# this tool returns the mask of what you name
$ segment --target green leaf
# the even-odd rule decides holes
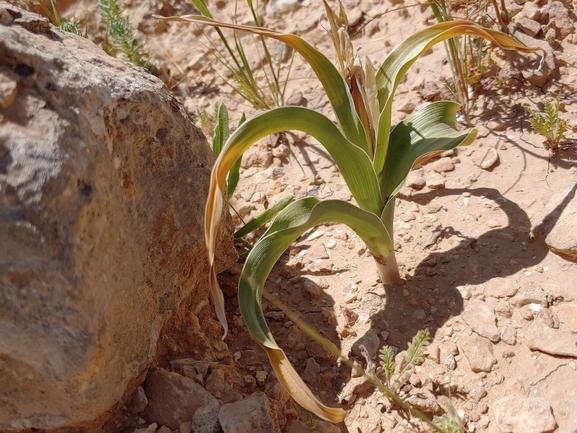
[[[336,117],[345,137],[367,152],[369,151],[365,130],[357,114],[348,88],[343,78],[329,59],[301,38],[292,34],[283,33],[259,27],[249,26],[218,22],[205,16],[189,15],[178,17],[163,17],[154,15],[155,18],[169,21],[184,22],[191,22],[213,26],[245,31],[278,40],[288,45],[304,57],[315,73],[320,81],[334,110]]]
[[[239,181],[240,174],[240,170],[242,159],[241,155],[231,167],[228,177],[227,181],[227,185],[226,189],[227,197],[232,197],[237,186]],[[246,121],[246,117],[244,112],[239,120],[238,126],[242,125]]]
[[[250,221],[237,231],[235,232],[234,237],[235,239],[239,239],[245,236],[255,230],[263,226],[274,218],[274,217],[294,200],[294,196],[290,195],[280,200],[272,206]]]
[[[390,147],[383,172],[384,176],[380,180],[383,193],[383,200],[387,202],[398,192],[403,185],[414,162],[420,157],[428,153],[440,150],[448,150],[460,145],[470,144],[476,136],[477,131],[473,130],[465,132],[458,131],[455,116],[460,104],[452,102],[440,101],[428,105],[413,115],[405,119],[397,125],[391,133],[390,140]]]
[[[463,35],[468,35],[481,37],[494,43],[503,49],[510,50],[516,50],[524,52],[535,52],[539,48],[529,48],[508,36],[502,33],[482,27],[477,24],[467,21],[450,21],[437,24],[414,34],[401,43],[385,60],[377,72],[376,78],[378,90],[379,105],[381,110],[377,138],[378,146],[375,153],[374,166],[379,178],[386,176],[382,173],[390,146],[389,139],[393,96],[399,84],[410,67],[421,55],[434,45],[447,39]]]
[[[225,105],[221,103],[217,106],[216,121],[212,142],[213,153],[217,156],[221,153],[222,148],[229,136],[229,122],[228,111]]]
[[[382,211],[381,194],[371,162],[366,152],[346,139],[335,125],[327,118],[321,114],[303,107],[289,106],[291,107],[280,107],[258,114],[241,125],[230,138],[226,146],[217,160],[215,167],[218,173],[219,184],[223,184],[224,178],[230,169],[231,165],[254,143],[266,136],[286,130],[297,130],[305,132],[317,139],[333,157],[353,195],[361,208],[379,215]]]
[[[393,247],[387,230],[377,216],[369,212],[364,211],[349,203],[336,200],[329,200],[321,202],[311,197],[293,202],[279,214],[248,255],[239,283],[239,306],[247,327],[252,335],[267,353],[279,380],[299,404],[323,418],[335,422],[341,421],[345,411],[335,412],[327,412],[327,408],[319,403],[294,370],[275,341],[267,324],[262,309],[262,293],[265,282],[272,268],[281,255],[298,237],[311,228],[327,222],[338,222],[348,225],[364,241],[375,258],[396,268],[396,263],[389,261],[394,259]]]

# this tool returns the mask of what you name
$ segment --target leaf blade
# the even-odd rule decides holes
[[[389,137],[391,125],[392,100],[397,87],[412,64],[426,51],[434,45],[445,40],[463,35],[471,35],[486,39],[505,50],[516,50],[528,53],[534,52],[540,49],[527,47],[509,36],[468,21],[457,20],[439,23],[412,35],[396,48],[385,60],[377,72],[376,78],[378,90],[379,105],[381,109],[377,138],[378,146],[375,153],[374,166],[379,178],[383,177],[384,166],[389,147]]]
[[[371,213],[364,211],[349,203],[336,200],[320,201],[312,197],[294,201],[280,213],[248,255],[239,283],[239,306],[249,332],[266,352],[279,380],[297,402],[320,417],[333,422],[341,422],[346,413],[339,409],[327,408],[318,401],[291,366],[282,350],[277,344],[266,322],[262,308],[262,293],[265,282],[272,268],[280,256],[299,236],[312,227],[328,222],[338,222],[346,224],[358,234],[366,243],[373,255],[387,258],[395,252],[388,232],[378,217]]]

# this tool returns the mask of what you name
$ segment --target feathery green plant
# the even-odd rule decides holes
[[[137,66],[144,67],[150,71],[154,71],[154,66],[146,60],[147,55],[143,52],[139,42],[134,34],[134,29],[130,24],[129,19],[121,16],[122,11],[115,0],[99,0],[99,10],[105,26],[106,34],[106,44],[105,51],[112,55],[116,52],[122,52],[126,60]]]
[[[441,416],[434,416],[432,421],[424,414],[410,404],[398,391],[406,382],[408,376],[407,372],[424,362],[424,352],[432,340],[428,329],[423,330],[418,332],[409,345],[404,361],[411,366],[406,368],[404,372],[399,372],[394,382],[389,379],[389,383],[403,383],[396,388],[387,385],[386,380],[382,380],[386,369],[392,379],[396,367],[394,350],[385,346],[380,352],[379,357],[381,361],[379,369],[375,368],[374,364],[364,347],[360,347],[366,363],[366,368],[362,368],[359,364],[356,364],[340,352],[336,346],[305,322],[296,314],[277,299],[269,294],[265,294],[267,301],[285,313],[289,319],[295,323],[300,329],[316,341],[335,357],[339,359],[358,374],[363,376],[392,402],[413,417],[419,419],[437,433],[464,433],[464,424],[449,401],[446,405],[447,411]]]
[[[376,374],[383,377],[382,383],[387,388],[396,393],[405,385],[408,378],[414,370],[416,366],[421,365],[424,361],[424,354],[431,341],[431,337],[427,328],[419,331],[413,338],[411,343],[408,346],[407,352],[405,356],[403,366],[393,381],[393,378],[396,366],[394,350],[388,346],[383,347],[379,353],[380,363],[380,371]],[[368,354],[364,357],[368,359]]]
[[[341,409],[328,407],[319,402],[294,369],[270,332],[262,308],[262,295],[265,282],[273,266],[287,248],[306,231],[320,224],[335,222],[347,224],[364,242],[373,256],[382,282],[387,285],[399,279],[393,240],[393,224],[395,197],[403,185],[413,163],[425,154],[471,143],[476,135],[476,130],[461,132],[457,130],[455,116],[459,106],[453,102],[432,103],[392,128],[392,102],[396,89],[409,68],[421,55],[438,42],[464,34],[471,34],[485,38],[505,49],[533,51],[508,36],[466,21],[455,21],[437,24],[408,38],[387,57],[376,72],[370,61],[355,58],[348,32],[348,20],[341,4],[338,15],[324,1],[337,54],[337,68],[324,55],[298,36],[255,27],[218,22],[203,16],[191,15],[180,17],[159,18],[171,21],[196,23],[245,31],[284,42],[304,57],[319,79],[333,108],[338,124],[316,111],[301,107],[278,107],[256,115],[241,125],[227,140],[213,168],[205,216],[205,235],[210,265],[210,285],[217,316],[227,333],[224,298],[217,281],[214,256],[217,229],[223,209],[227,175],[233,165],[246,149],[263,137],[286,130],[300,130],[317,139],[332,156],[358,205],[338,200],[319,201],[312,196],[296,200],[279,213],[248,255],[239,282],[239,307],[249,330],[259,345],[265,350],[280,382],[300,405],[324,419],[334,422],[341,422],[347,413]]]
[[[289,61],[288,67],[283,67],[282,55],[274,61],[264,37],[260,36],[256,48],[261,47],[263,60],[262,65],[262,77],[267,85],[263,88],[259,85],[258,78],[253,72],[246,56],[245,49],[235,30],[233,35],[235,49],[233,50],[226,37],[219,27],[215,27],[216,31],[224,46],[226,54],[222,54],[215,46],[209,50],[212,54],[232,75],[234,84],[227,80],[227,84],[231,86],[235,92],[257,109],[266,109],[276,106],[284,105],[286,90],[292,67],[293,53]],[[252,0],[246,0],[256,27],[261,27],[261,19]],[[201,0],[190,0],[205,18],[213,18],[211,13]]]
[[[529,120],[531,126],[534,131],[545,138],[546,142],[545,141],[546,148],[555,151],[558,149],[560,141],[565,138],[565,132],[567,132],[569,124],[569,120],[562,120],[559,116],[561,94],[559,93],[554,105],[548,101],[545,102],[545,112],[541,113],[537,112],[526,106],[525,109],[531,116]]]

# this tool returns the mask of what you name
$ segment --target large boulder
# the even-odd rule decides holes
[[[208,298],[206,281],[208,273],[202,219],[213,157],[204,137],[175,98],[160,81],[144,70],[108,56],[90,41],[50,26],[45,20],[0,0],[0,431],[28,428],[48,429],[85,423],[105,414],[143,374],[153,358],[162,326],[189,295]],[[218,259],[224,268],[234,261],[230,217],[219,241]]]

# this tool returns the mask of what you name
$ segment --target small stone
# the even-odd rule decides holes
[[[130,400],[127,405],[128,411],[133,414],[141,413],[145,409],[148,404],[148,400],[145,393],[144,389],[140,385],[134,392]]]
[[[408,211],[405,213],[401,214],[400,218],[403,222],[407,222],[411,221],[416,220],[416,215],[412,212]]]
[[[411,319],[412,318],[417,321],[421,321],[425,319],[426,317],[426,312],[421,308],[416,308],[411,315]]]
[[[455,167],[450,157],[444,157],[446,158],[441,158],[433,163],[431,167],[434,172],[440,173],[453,171]]]
[[[499,157],[497,151],[492,147],[482,147],[475,150],[471,157],[472,162],[479,167],[486,170],[491,170],[499,161]]]
[[[164,425],[173,430],[179,428],[180,423],[192,419],[194,431],[205,433],[216,433],[219,428],[218,417],[219,405],[216,398],[192,379],[159,369],[149,372],[143,387],[149,402],[144,412],[144,418],[148,421]],[[196,412],[200,412],[197,418]]]
[[[516,343],[516,329],[512,326],[506,326],[502,329],[501,336],[502,341],[509,345],[515,345]]]
[[[220,424],[224,433],[239,433],[254,432],[281,433],[281,428],[278,418],[278,409],[272,403],[264,393],[256,393],[242,400],[223,405],[219,413],[219,418]]]
[[[320,365],[316,362],[314,358],[310,357],[307,361],[305,369],[302,375],[302,379],[311,385],[316,384],[320,373]]]
[[[336,247],[337,243],[335,239],[330,239],[326,246],[328,249],[332,249]]]
[[[414,407],[418,409],[426,412],[435,414],[441,412],[441,407],[437,401],[435,395],[430,391],[426,389],[418,388],[413,388],[405,399],[406,402],[410,404]]]
[[[527,397],[519,395],[508,395],[495,402],[492,407],[494,414],[497,427],[504,433],[540,433],[553,431],[556,426],[556,422],[551,412],[550,404],[544,399],[540,397]]]
[[[445,178],[440,175],[435,173],[433,174],[427,178],[426,183],[427,187],[431,189],[441,189],[445,187]]]
[[[266,371],[258,370],[260,371],[256,371],[255,376],[256,381],[258,386],[265,386],[263,385],[267,382],[266,381],[268,374]]]
[[[426,181],[424,175],[423,170],[413,170],[415,171],[410,171],[406,181],[405,185],[411,188],[416,190],[420,190],[426,185]]]
[[[156,433],[172,433],[172,430],[165,426],[161,426],[157,431],[156,429]],[[154,431],[152,432],[154,433]]]
[[[409,113],[409,114],[413,112],[415,110],[416,106],[414,102],[410,101],[407,101],[399,110],[402,112]]]
[[[485,388],[481,385],[479,385],[471,390],[468,394],[470,398],[477,402],[478,402],[484,397],[488,394]]]
[[[539,22],[533,20],[526,17],[521,17],[516,21],[516,26],[525,33],[533,37],[537,36],[541,30],[541,26]]]
[[[378,335],[375,330],[371,328],[358,340],[353,344],[352,349],[353,354],[359,356],[363,355],[361,351],[360,346],[364,346],[364,347],[368,354],[371,359],[375,359],[377,353],[380,348],[380,340]]]
[[[433,360],[436,364],[440,364],[440,348],[437,342],[432,342],[427,349],[425,353],[425,354],[429,359]]]
[[[418,388],[421,387],[422,383],[421,380],[417,374],[411,374],[409,378],[409,383],[413,386]]]
[[[286,105],[297,106],[303,106],[303,107],[307,105],[308,100],[304,97],[302,92],[298,91],[290,96],[286,101]]]
[[[330,286],[325,280],[321,278],[316,276],[308,275],[302,279],[302,288],[304,292],[308,294],[313,298],[319,298],[324,290],[328,289]]]
[[[577,333],[577,304],[561,304],[558,308],[558,315],[559,321],[567,326],[572,333]]]
[[[490,372],[493,365],[497,363],[497,361],[493,355],[493,350],[492,345],[489,340],[473,333],[471,336],[462,337],[460,340],[460,344],[461,350],[468,360],[473,372]]]
[[[450,354],[445,357],[444,363],[447,368],[448,369],[452,371],[456,369],[457,367],[456,359],[455,359],[454,355]]]
[[[485,287],[484,293],[492,297],[499,298],[512,297],[518,292],[519,288],[519,284],[514,279],[497,277],[490,280]]]
[[[549,26],[554,27],[557,31],[560,40],[564,39],[568,36],[574,33],[575,28],[568,9],[559,1],[554,1],[548,6],[549,20]]]
[[[498,342],[500,338],[500,333],[496,325],[496,318],[494,309],[488,304],[477,299],[474,299],[470,302],[468,307],[462,315],[462,317],[469,327],[476,333],[491,340],[493,342]]]
[[[554,355],[562,356],[577,357],[577,335],[557,329],[551,328],[539,320],[534,320],[524,332],[524,336],[527,345],[530,349],[539,351]]]
[[[487,123],[487,127],[492,131],[497,131],[497,132],[506,130],[507,126],[506,123],[505,123],[501,121],[491,121]]]
[[[205,387],[207,391],[216,396],[218,394],[222,393],[225,389],[225,374],[223,370],[219,369],[214,369],[206,379],[205,383]]]

